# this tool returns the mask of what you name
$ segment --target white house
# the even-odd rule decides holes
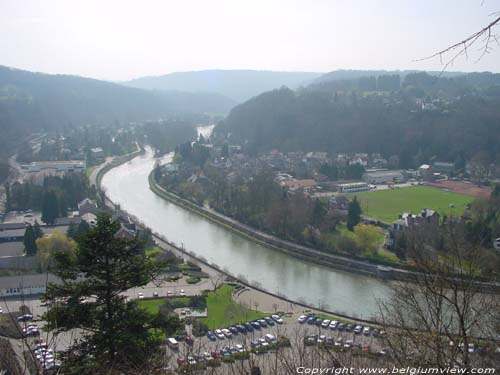
[[[4,297],[15,296],[25,296],[45,293],[46,289],[48,283],[57,283],[61,281],[54,275],[50,274],[33,274],[29,275],[24,275],[0,277],[0,295]]]

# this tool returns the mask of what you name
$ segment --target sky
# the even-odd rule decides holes
[[[327,72],[339,69],[442,70],[440,59],[417,61],[459,41],[482,28],[493,19],[492,13],[500,11],[499,0],[226,0],[143,0],[139,1],[91,0],[0,0],[0,65],[47,73],[72,74],[108,80],[126,80],[143,76],[160,75],[173,72],[212,69],[241,69]],[[487,71],[500,72],[500,46],[478,61],[479,51],[471,50],[468,58],[459,58],[448,71]]]

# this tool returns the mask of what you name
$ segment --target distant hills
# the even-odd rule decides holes
[[[247,100],[266,91],[279,88],[283,86],[293,89],[307,85],[322,75],[321,73],[301,72],[287,72],[244,70],[202,70],[204,71],[178,72],[160,76],[144,77],[121,83],[128,86],[144,89],[169,90],[177,90],[189,92],[212,92],[221,94],[237,101],[242,102]]]
[[[172,91],[148,91],[103,81],[75,76],[41,74],[0,66],[0,132],[2,132],[1,145],[12,143],[24,136],[35,131],[58,129],[65,126],[88,124],[150,120],[173,114],[184,113],[226,113],[235,105],[234,101],[220,94],[208,93],[191,93]]]
[[[334,153],[339,152],[352,153],[356,152],[379,153],[384,157],[397,156],[401,168],[412,168],[436,158],[443,161],[469,160],[480,153],[484,159],[492,162],[500,159],[500,74],[484,73],[472,73],[452,76],[447,78],[420,72],[406,74],[403,79],[397,74],[367,77],[367,71],[350,75],[336,74],[339,79],[316,83],[295,91],[284,88],[267,92],[233,108],[228,117],[215,128],[215,136],[225,142],[243,145],[247,152],[255,153],[276,149],[284,151],[304,151],[319,150]]]

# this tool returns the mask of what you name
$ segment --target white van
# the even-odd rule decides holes
[[[179,345],[176,339],[174,338],[168,338],[167,341],[168,346],[169,346],[174,349],[177,349]]]
[[[277,341],[275,336],[271,334],[266,334],[265,336],[265,340],[270,343],[273,343]]]

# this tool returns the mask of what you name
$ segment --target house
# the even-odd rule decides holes
[[[434,173],[433,169],[430,165],[426,164],[422,164],[418,169],[418,173],[421,178],[426,181],[432,181],[434,178]]]
[[[95,147],[97,148],[91,148],[90,152],[94,160],[103,160],[105,156],[103,149],[99,147]]]
[[[317,183],[314,179],[300,179],[302,180],[294,179],[290,179],[282,182],[283,186],[287,187],[291,189],[296,189],[301,188],[306,189],[314,187],[318,184]]]
[[[121,228],[116,232],[114,236],[115,238],[119,238],[131,240],[135,238],[135,233],[128,229],[123,226],[121,226]]]
[[[349,200],[346,196],[340,195],[332,197],[329,201],[329,209],[332,210],[347,210],[348,208]]]
[[[98,208],[96,203],[90,199],[88,198],[83,199],[78,205],[78,207],[79,215],[82,216],[88,213],[93,213],[91,214],[97,215],[98,213]]]
[[[86,164],[84,160],[71,160],[67,161],[44,161],[34,162],[20,166],[22,170],[28,173],[33,172],[39,172],[43,170],[53,170],[59,172],[83,172],[86,168]]]
[[[454,163],[444,162],[434,162],[432,166],[435,172],[436,172],[448,175],[452,174],[454,171],[455,166]]]
[[[428,225],[435,227],[437,227],[439,223],[439,219],[440,215],[435,211],[431,209],[423,208],[420,213],[416,215],[411,213],[403,213],[398,220],[392,222],[388,230],[388,233],[385,239],[385,245],[389,247],[389,248],[393,246],[397,237],[398,233],[413,229],[419,226]]]

